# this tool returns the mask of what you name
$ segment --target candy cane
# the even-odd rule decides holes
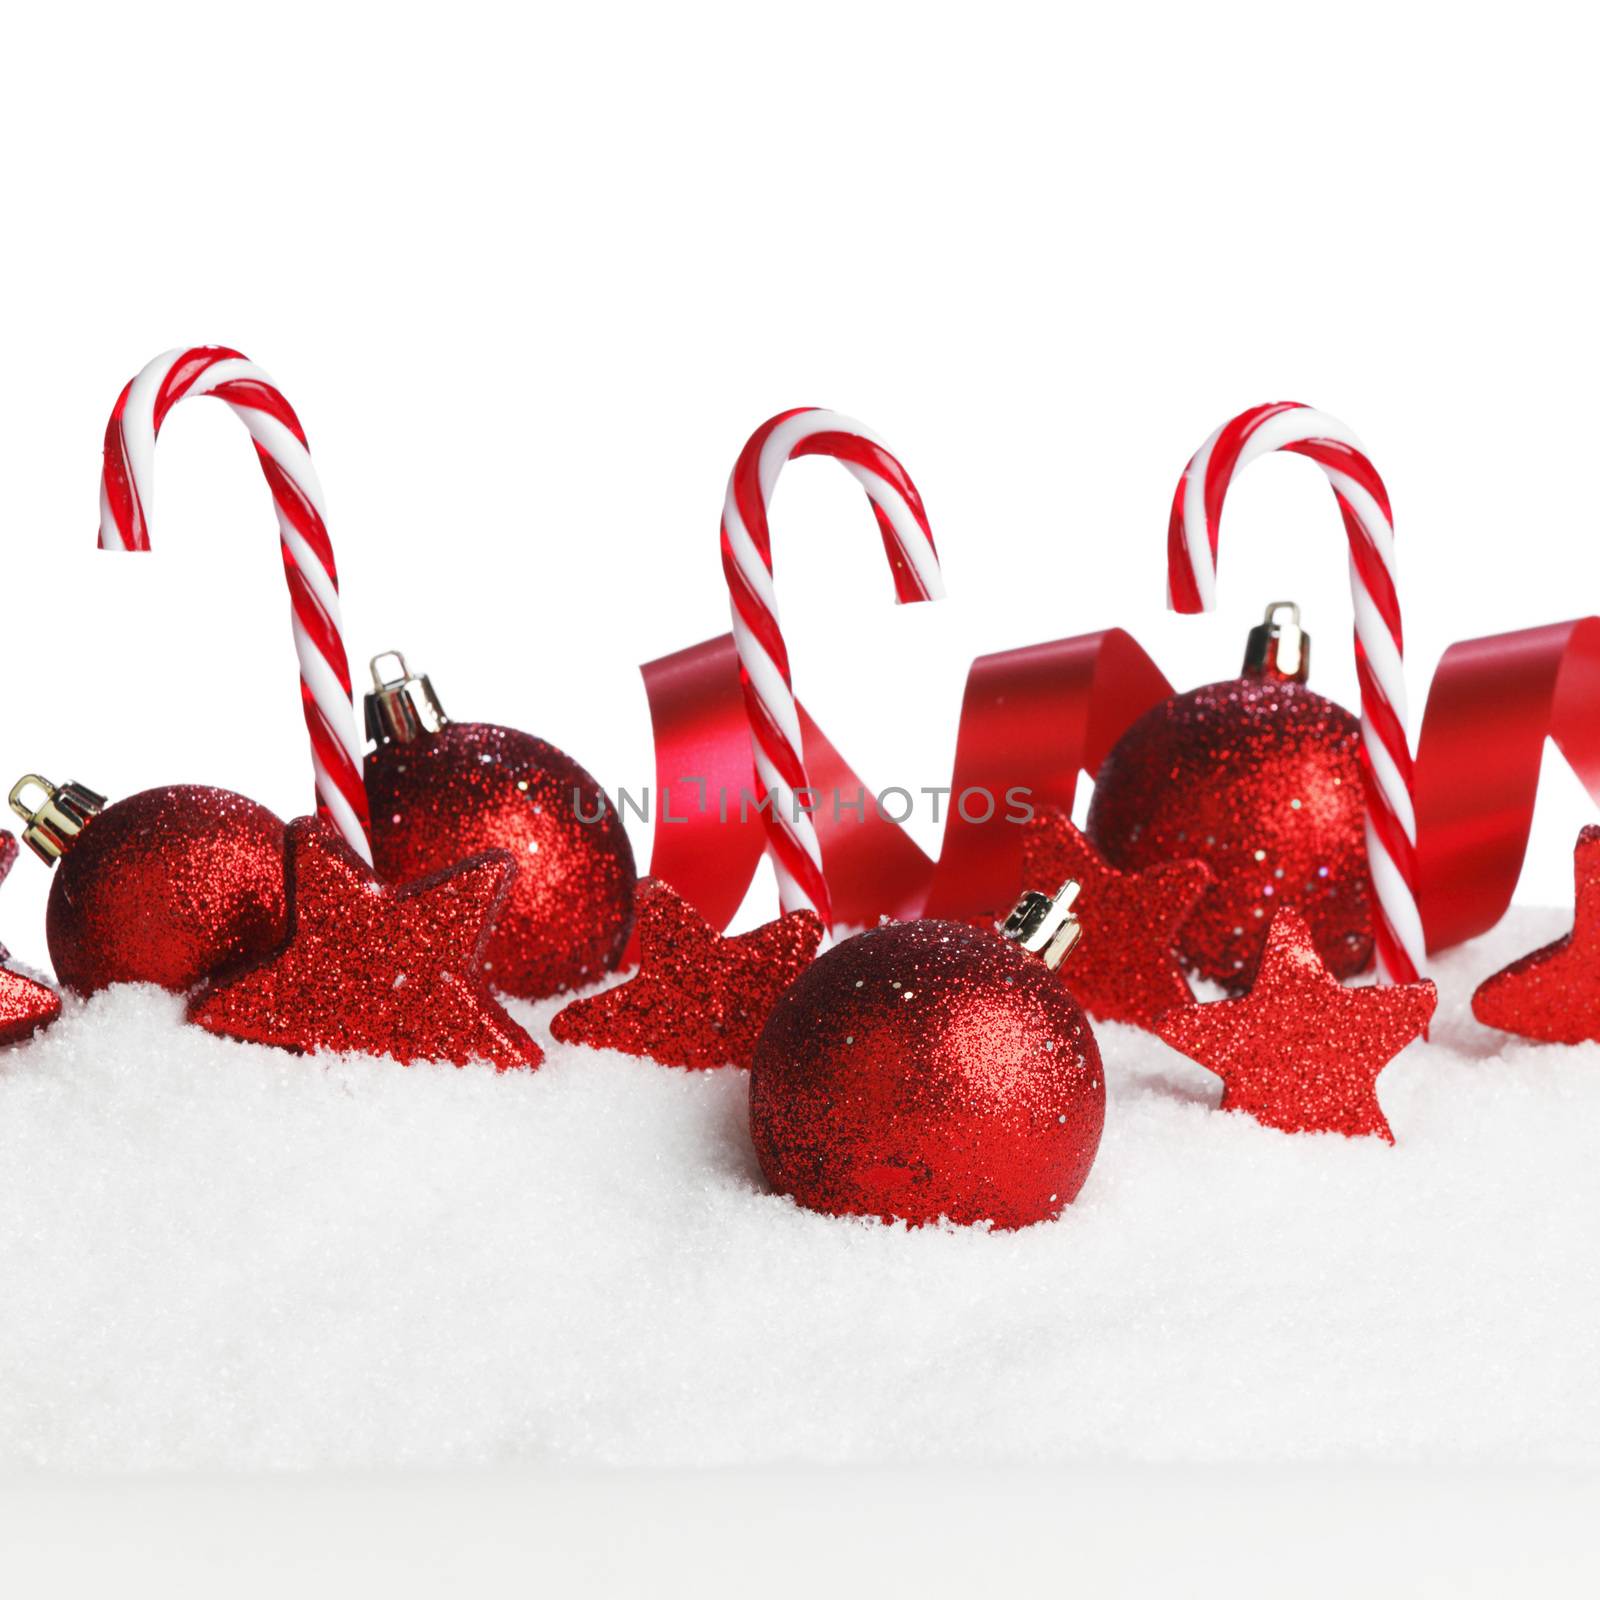
[[[361,747],[354,711],[351,678],[344,646],[335,560],[325,524],[323,494],[298,417],[271,379],[238,352],[221,346],[173,350],[150,362],[124,389],[107,424],[100,506],[100,548],[117,551],[148,551],[156,437],[170,409],[185,397],[211,396],[224,401],[249,430],[276,509],[300,670],[301,698],[309,736],[319,804],[354,850],[370,861]]]
[[[836,459],[863,485],[876,516],[895,583],[897,602],[942,598],[943,586],[937,554],[920,495],[899,461],[861,425],[827,410],[804,408],[779,414],[762,425],[745,445],[731,474],[721,524],[722,561],[730,592],[734,636],[751,733],[755,768],[763,795],[771,798],[763,819],[784,910],[812,908],[831,926],[829,903],[818,837],[800,798],[808,788],[789,660],[779,622],[773,579],[768,507],[781,470],[791,456],[824,455]]]
[[[1417,906],[1412,758],[1408,742],[1402,627],[1395,580],[1392,514],[1384,484],[1355,435],[1336,419],[1296,403],[1275,403],[1243,412],[1214,433],[1188,464],[1174,496],[1168,535],[1169,604],[1178,612],[1195,613],[1214,609],[1219,525],[1226,492],[1239,471],[1257,457],[1279,449],[1307,457],[1321,467],[1338,501],[1349,540],[1356,657],[1361,692],[1362,766],[1366,799],[1368,856],[1377,902],[1375,937],[1380,978],[1395,982],[1414,981],[1425,960],[1425,943]]]

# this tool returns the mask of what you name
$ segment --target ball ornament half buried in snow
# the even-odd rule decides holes
[[[816,1211],[927,1223],[939,1220],[1016,1228],[1053,1217],[1079,1192],[1094,1159],[1104,1119],[1104,1076],[1096,1041],[1083,1012],[1051,965],[1070,949],[1077,927],[1069,911],[1076,884],[1055,897],[1029,895],[1007,923],[1008,939],[965,924],[934,920],[886,925],[842,942],[817,960],[779,999],[758,1042],[751,1078],[751,1128],[761,1167],[773,1187]]]
[[[66,988],[85,997],[116,983],[152,983],[181,994],[221,968],[255,958],[281,941],[285,933],[284,824],[274,814],[247,797],[207,786],[175,785],[148,790],[111,803],[78,783],[54,784],[30,774],[11,789],[11,806],[27,825],[23,837],[39,858],[56,867],[45,920],[48,946],[57,977]]]

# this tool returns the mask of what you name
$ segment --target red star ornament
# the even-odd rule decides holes
[[[641,964],[635,977],[600,994],[571,1002],[551,1020],[551,1033],[557,1040],[644,1056],[664,1065],[697,1068],[750,1066],[757,1038],[778,997],[815,958],[823,933],[820,919],[810,911],[793,912],[744,934],[724,938],[684,899],[663,880],[641,879],[636,900]]]
[[[190,1002],[189,1019],[217,1034],[303,1052],[357,1052],[401,1061],[489,1062],[499,1069],[538,1066],[542,1050],[493,997],[484,978],[483,950],[515,869],[510,853],[494,849],[402,886],[385,885],[322,821],[302,817],[289,825],[286,838],[287,944],[236,975],[211,980]]]
[[[1080,882],[1083,893],[1073,908],[1084,930],[1069,962],[1061,968],[1061,976],[1081,1005],[1096,1019],[1131,1023],[1150,1030],[1169,1010],[1192,1003],[1193,997],[1175,951],[1179,929],[1216,878],[1209,867],[1201,861],[1175,861],[1134,873],[1113,868],[1063,810],[1043,807],[1025,827],[1023,846],[1023,887],[1052,892],[1069,878]]]
[[[10,969],[6,964],[9,958],[4,946],[0,946],[0,1047],[20,1042],[56,1019],[61,1013],[60,997],[48,987]],[[18,847],[15,839],[10,833],[0,832],[0,881],[6,877],[17,857]]]
[[[1223,1079],[1222,1109],[1246,1112],[1264,1125],[1288,1132],[1336,1132],[1351,1136],[1374,1135],[1393,1143],[1393,1135],[1378,1103],[1375,1080],[1391,1059],[1425,1030],[1438,999],[1432,981],[1390,986],[1344,987],[1330,974],[1318,953],[1310,929],[1300,912],[1285,906],[1272,919],[1256,980],[1244,997],[1207,1004],[1194,1004],[1168,1014],[1156,1030],[1162,1039]]]
[[[1575,849],[1575,906],[1573,930],[1563,938],[1523,956],[1485,980],[1474,993],[1472,1007],[1475,1017],[1486,1025],[1532,1039],[1569,1044],[1600,1039],[1600,825],[1582,828]]]

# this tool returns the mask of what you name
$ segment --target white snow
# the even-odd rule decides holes
[[[1476,979],[1562,928],[1564,915],[1527,912],[1437,965],[1444,993],[1431,1045],[1412,1047],[1379,1081],[1399,1144],[1284,1135],[1215,1110],[1216,1081],[1144,1034],[1102,1027],[1110,1093],[1105,1140],[1084,1193],[1058,1223],[1005,1235],[827,1220],[764,1192],[745,1128],[746,1078],[734,1070],[699,1075],[550,1043],[544,1026],[555,1004],[518,1009],[550,1053],[536,1074],[309,1060],[220,1040],[179,1024],[179,1002],[150,989],[111,990],[0,1061],[0,1469],[234,1469],[575,1462],[665,1465],[805,1461],[1377,1460],[1464,1463],[1600,1462],[1600,1045],[1566,1049],[1509,1042],[1473,1024],[1466,1005]]]

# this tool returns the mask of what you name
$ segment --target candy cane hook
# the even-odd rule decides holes
[[[1219,526],[1226,493],[1240,470],[1257,457],[1279,449],[1307,457],[1323,469],[1340,507],[1349,541],[1356,658],[1361,692],[1362,766],[1366,798],[1368,858],[1377,902],[1374,931],[1380,978],[1397,983],[1415,980],[1425,960],[1424,936],[1417,906],[1412,758],[1408,742],[1402,628],[1395,578],[1392,513],[1384,484],[1354,433],[1332,417],[1296,403],[1261,405],[1234,418],[1213,434],[1189,462],[1174,495],[1168,534],[1168,602],[1178,612],[1193,613],[1214,609]]]
[[[168,412],[182,399],[207,395],[225,401],[249,431],[274,500],[300,670],[302,707],[309,735],[319,805],[354,850],[370,861],[362,759],[343,635],[335,561],[325,522],[323,492],[308,451],[305,434],[291,406],[269,377],[238,352],[218,346],[172,350],[149,363],[124,389],[107,424],[100,506],[100,548],[118,551],[148,551],[155,441]]]
[[[768,509],[783,464],[796,455],[827,455],[837,460],[861,483],[874,509],[895,583],[897,602],[941,599],[943,588],[937,553],[919,493],[898,460],[863,426],[828,410],[803,407],[769,419],[748,440],[730,476],[721,525],[722,561],[730,592],[734,636],[751,733],[755,768],[763,794],[772,799],[762,816],[784,910],[813,909],[831,926],[829,902],[817,834],[800,800],[808,788],[789,659],[779,623],[773,576]]]

